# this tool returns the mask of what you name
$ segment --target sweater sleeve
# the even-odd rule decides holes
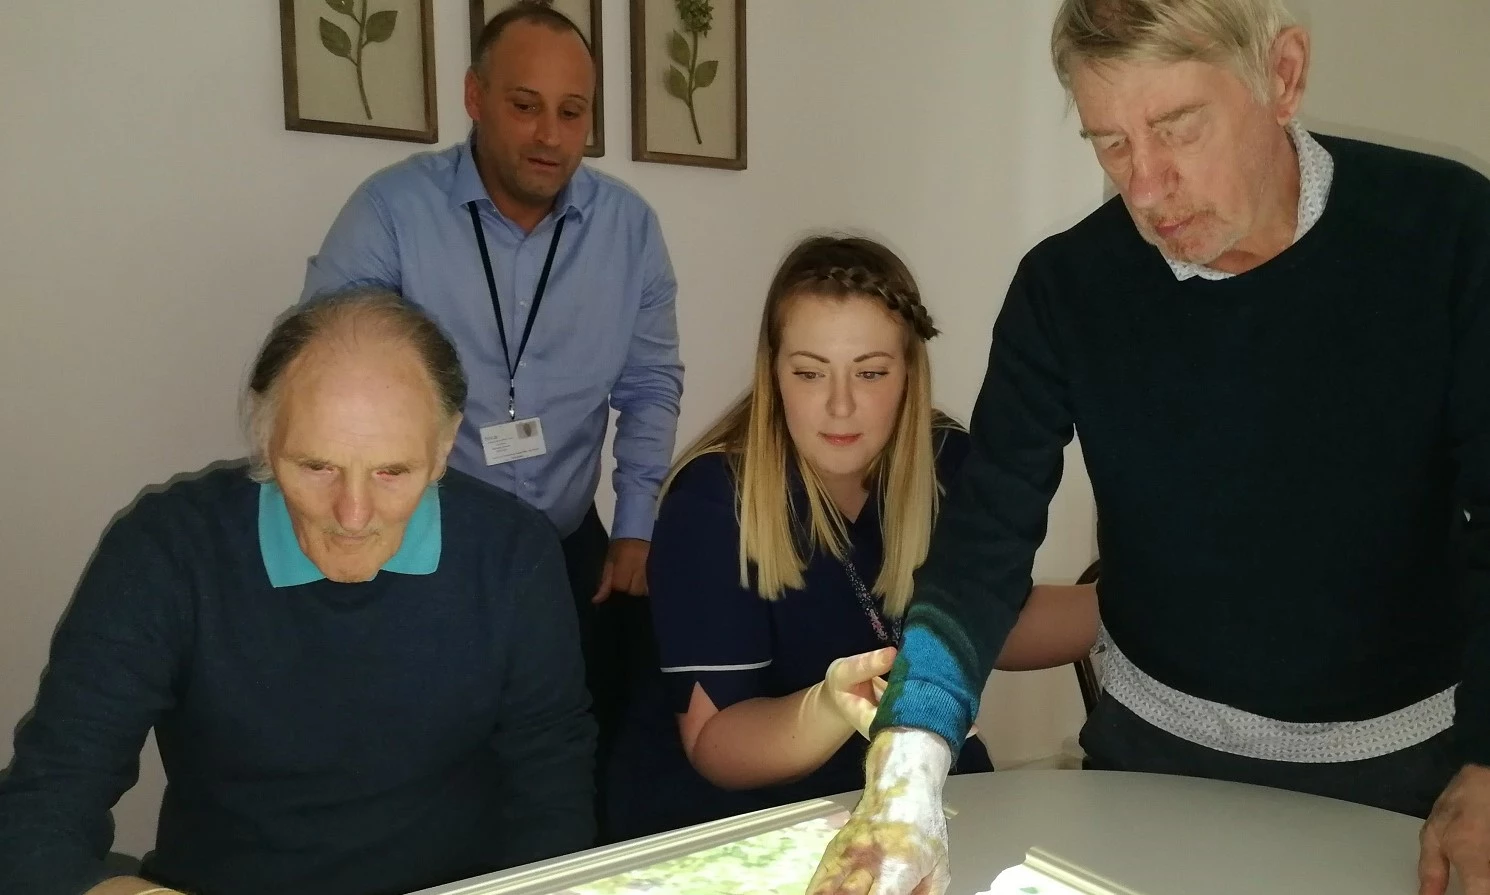
[[[0,784],[0,892],[25,892],[34,895],[78,895],[109,876],[102,862],[112,842],[111,807],[137,781],[140,750],[155,720],[174,704],[173,684],[185,628],[179,613],[185,580],[162,547],[128,515],[107,532],[54,639],[33,712],[18,729],[10,774]]]
[[[925,565],[916,573],[913,599],[908,611],[902,647],[873,727],[911,727],[938,733],[957,753],[976,715],[981,690],[1029,592],[1034,554],[1045,537],[1049,504],[1061,479],[1064,448],[1074,431],[1066,375],[1048,313],[1027,259],[1016,274],[993,331],[988,368],[971,417],[969,453],[959,473],[950,481]]]
[[[558,539],[545,527],[543,537],[531,540],[528,554],[537,561],[517,586],[511,626],[512,638],[493,746],[506,773],[501,794],[505,828],[500,858],[504,866],[514,866],[590,848],[595,832],[593,797],[595,730],[584,680],[584,665],[568,579]]]
[[[1456,290],[1454,368],[1449,402],[1452,440],[1458,472],[1457,496],[1463,519],[1463,594],[1470,622],[1462,683],[1456,694],[1455,740],[1465,761],[1490,767],[1490,181],[1473,174],[1474,183],[1468,192],[1473,206],[1457,252],[1462,261]]]

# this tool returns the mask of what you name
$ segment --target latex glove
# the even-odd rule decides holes
[[[942,797],[943,787],[952,762],[949,744],[933,733],[898,728],[880,732],[872,742],[866,762],[866,789],[848,822],[832,840],[807,890],[812,895],[944,895],[948,884],[947,832]]]
[[[1436,802],[1420,833],[1419,895],[1443,895],[1449,882],[1451,868],[1458,876],[1464,895],[1490,895],[1490,768],[1466,764],[1449,784]]]
[[[143,879],[135,877],[115,877],[102,882],[87,891],[84,895],[183,895],[177,890],[159,886]]]
[[[823,689],[831,706],[845,721],[862,735],[866,736],[877,711],[879,699],[885,685],[882,675],[888,674],[894,662],[897,652],[893,647],[881,649],[838,659],[831,663],[825,675]]]

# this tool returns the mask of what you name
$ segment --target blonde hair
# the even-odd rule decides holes
[[[841,560],[846,558],[847,523],[829,497],[821,480],[791,442],[775,372],[787,308],[800,295],[872,299],[900,318],[905,327],[907,372],[905,391],[891,437],[867,473],[868,483],[880,495],[884,558],[871,590],[884,599],[887,613],[900,616],[911,595],[913,572],[925,559],[939,496],[932,436],[933,421],[951,423],[932,409],[929,359],[925,342],[937,333],[907,266],[890,249],[865,238],[816,236],[799,243],[782,262],[768,290],[758,338],[751,389],[681,455],[663,486],[664,494],[680,470],[700,455],[726,453],[736,484],[736,513],[740,527],[739,582],[769,601],[780,598],[786,590],[803,588],[805,563],[798,546],[826,550]],[[804,527],[788,494],[789,468],[795,468],[805,486],[808,518]]]
[[[1295,21],[1281,0],[1064,0],[1056,16],[1051,39],[1052,60],[1060,82],[1070,93],[1073,69],[1079,62],[1175,62],[1197,60],[1231,69],[1262,102],[1268,100],[1272,49],[1278,34]]]

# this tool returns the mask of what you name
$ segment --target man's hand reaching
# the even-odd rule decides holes
[[[948,885],[947,830],[941,795],[952,757],[948,744],[937,735],[918,730],[894,729],[880,732],[871,743],[866,764],[866,788],[848,823],[832,840],[808,888],[808,895],[943,895]]]

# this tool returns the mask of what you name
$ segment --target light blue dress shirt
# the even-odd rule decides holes
[[[301,549],[281,488],[272,483],[260,484],[257,523],[260,551],[271,586],[275,588],[294,587],[321,580],[326,576]],[[406,526],[399,549],[381,566],[382,570],[411,575],[430,575],[438,569],[442,546],[441,512],[438,486],[430,486],[425,492]]]
[[[596,495],[610,406],[619,412],[614,444],[616,508],[611,537],[650,539],[658,490],[672,458],[683,376],[675,313],[676,282],[656,214],[641,197],[620,181],[582,165],[558,197],[553,211],[529,235],[495,209],[477,172],[468,141],[444,150],[417,154],[368,178],[352,195],[309,263],[301,302],[354,285],[383,285],[425,309],[454,341],[471,386],[464,417],[450,461],[452,466],[516,495],[543,511],[566,537],[579,526]],[[510,355],[514,361],[555,226],[562,215],[565,223],[539,313],[513,379],[517,419],[539,417],[547,450],[543,456],[487,466],[479,429],[508,421],[509,376],[467,203],[476,201],[499,293]]]

